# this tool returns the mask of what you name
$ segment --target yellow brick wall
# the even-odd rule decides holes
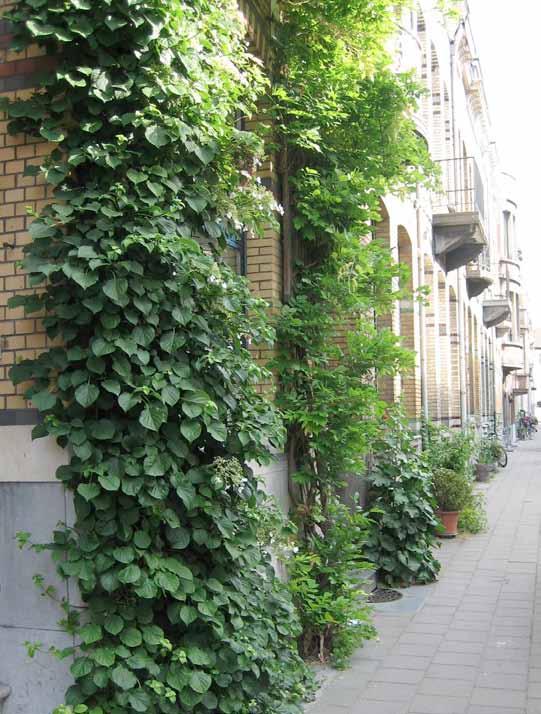
[[[10,135],[7,131],[7,123],[5,114],[0,114],[0,410],[29,408],[30,404],[22,398],[23,386],[13,387],[9,378],[9,369],[17,360],[34,357],[48,345],[40,319],[34,315],[26,318],[22,308],[10,309],[7,305],[9,298],[14,295],[31,293],[26,276],[20,265],[23,247],[30,239],[27,229],[32,219],[28,216],[28,209],[38,213],[50,197],[41,177],[24,177],[24,171],[27,166],[41,164],[52,148],[51,144],[22,135]],[[24,53],[15,53],[8,49],[9,39],[3,20],[0,32],[0,95],[23,100],[31,94],[32,76],[42,61],[39,48],[30,48]],[[0,16],[12,3],[0,0]]]

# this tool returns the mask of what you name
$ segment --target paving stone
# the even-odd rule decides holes
[[[432,678],[427,676],[422,681],[418,689],[419,694],[432,695],[436,695],[442,697],[469,697],[473,691],[474,685],[473,681],[439,678]]]
[[[364,699],[363,697],[347,714],[407,714],[409,710],[409,702],[405,702],[401,703],[397,702],[386,702]],[[322,712],[320,714],[328,714]]]
[[[371,681],[376,682],[383,682],[409,684],[418,684],[423,678],[425,673],[424,670],[404,669],[387,667],[386,663],[373,675],[371,675]]]
[[[486,688],[475,688],[472,693],[471,702],[472,705],[479,705],[506,708],[513,707],[518,708],[526,706],[526,693],[523,691],[508,691],[500,689]]]
[[[400,669],[425,670],[430,666],[431,661],[430,657],[403,656],[391,654],[390,656],[386,658],[384,663],[386,667],[396,668]]]
[[[434,663],[426,670],[426,676],[429,677],[448,680],[460,680],[472,682],[475,682],[479,675],[478,667],[447,664],[440,664]]]
[[[470,707],[466,713],[467,714],[503,714],[501,707],[480,707],[476,706],[474,707]],[[514,707],[511,709],[506,709],[504,714],[526,714],[526,709],[515,709]]]
[[[541,714],[541,699],[529,699],[527,703],[526,712],[528,714]]]
[[[364,692],[364,697],[371,699],[383,701],[404,702],[410,700],[415,694],[417,686],[413,684],[406,684],[383,682],[369,682]]]
[[[453,665],[479,667],[482,660],[482,656],[481,653],[471,653],[443,652],[439,651],[432,660],[433,664]]]
[[[496,689],[516,690],[524,692],[527,688],[528,684],[528,679],[527,674],[510,674],[498,672],[496,673],[482,672],[477,679],[477,687],[482,687]]]
[[[412,702],[409,710],[410,714],[465,714],[469,704],[469,698],[444,697],[421,695],[417,695]]]

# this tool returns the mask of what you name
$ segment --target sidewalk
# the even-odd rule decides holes
[[[535,440],[524,442],[510,457],[510,465],[500,472],[486,490],[490,527],[486,534],[443,542],[439,557],[443,567],[438,584],[408,589],[401,601],[377,606],[375,621],[380,641],[369,643],[354,656],[351,669],[344,672],[332,672],[315,703],[306,708],[307,714],[541,714],[541,581],[536,570],[541,563],[540,544],[541,512],[541,433]]]

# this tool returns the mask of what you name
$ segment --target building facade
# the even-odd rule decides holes
[[[425,90],[414,120],[441,172],[441,187],[433,192],[423,189],[405,201],[392,196],[382,198],[382,219],[374,228],[374,237],[388,245],[395,258],[409,266],[412,292],[428,287],[426,298],[401,300],[386,320],[417,357],[414,370],[379,385],[389,401],[402,401],[413,424],[420,425],[424,417],[456,428],[473,423],[479,430],[502,430],[510,443],[514,437],[514,426],[519,409],[531,411],[535,402],[532,379],[532,332],[521,278],[516,196],[512,178],[502,172],[492,134],[480,67],[468,18],[452,26],[425,0],[402,16],[401,30],[392,45],[397,71],[414,71]],[[72,605],[78,605],[76,592],[56,577],[48,553],[19,555],[13,536],[19,531],[32,531],[35,540],[46,540],[58,521],[71,521],[71,506],[62,486],[55,479],[55,469],[68,459],[51,439],[30,440],[38,414],[9,380],[9,367],[22,358],[30,358],[48,345],[40,320],[25,318],[21,308],[8,309],[9,297],[32,290],[18,262],[29,239],[27,206],[38,212],[48,199],[47,189],[39,177],[25,176],[25,167],[41,163],[53,146],[21,135],[8,135],[5,117],[0,123],[0,655],[0,682],[12,687],[3,714],[42,714],[61,702],[69,680],[68,663],[51,665],[46,654],[28,662],[24,641],[42,641],[44,648],[69,646],[69,638],[59,627],[57,605],[40,596],[31,579],[39,571]],[[291,279],[292,247],[279,229],[269,228],[262,239],[247,237],[229,247],[227,259],[248,278],[255,293],[277,308],[288,296]],[[0,21],[0,94],[22,97],[31,95],[35,73],[45,62],[38,48],[22,57],[9,50],[9,27]],[[277,7],[269,0],[240,0],[253,52],[268,64],[271,50],[271,27]],[[262,473],[270,491],[288,508],[288,465],[286,455],[277,454],[275,463]],[[271,154],[258,172],[263,183],[281,200],[283,192],[278,157]],[[257,351],[256,358],[266,362],[272,351]],[[246,127],[265,119],[264,108]],[[13,4],[12,0],[0,0],[0,12]]]
[[[499,431],[510,445],[515,440],[515,423],[520,409],[532,412],[532,385],[530,371],[532,346],[527,297],[522,285],[520,237],[517,232],[517,205],[515,180],[502,170],[493,136],[483,79],[466,4],[460,22],[445,20],[432,3],[420,2],[415,9],[404,11],[400,31],[392,46],[397,71],[413,72],[424,91],[414,116],[417,132],[425,139],[430,155],[439,167],[440,185],[433,191],[419,190],[415,199],[383,198],[382,221],[375,229],[376,237],[386,242],[398,261],[409,266],[413,291],[423,286],[429,291],[424,301],[408,300],[398,304],[388,321],[416,356],[416,369],[382,385],[387,398],[402,401],[413,424],[425,418],[454,427],[470,425],[486,432]]]

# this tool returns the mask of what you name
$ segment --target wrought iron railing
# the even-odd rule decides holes
[[[464,157],[460,158],[441,160],[437,161],[441,171],[441,179],[442,189],[433,196],[433,207],[436,212],[477,212],[484,220],[485,212],[485,197],[483,181],[477,163],[473,157]]]

